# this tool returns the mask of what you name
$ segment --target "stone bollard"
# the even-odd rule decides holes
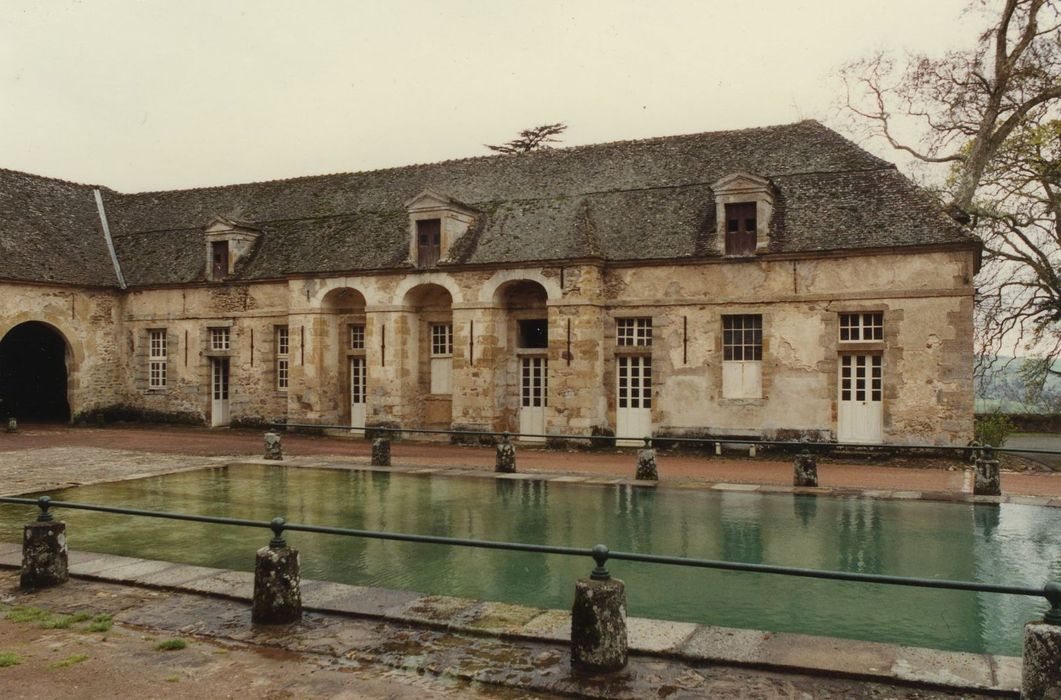
[[[267,432],[264,436],[265,448],[264,459],[269,460],[283,460],[282,452],[281,435],[273,432]]]
[[[506,432],[502,434],[501,440],[496,447],[495,472],[504,473],[514,473],[516,470],[516,459],[515,448],[511,443],[509,433]]]
[[[994,496],[1001,495],[1001,489],[999,469],[999,461],[995,459],[990,445],[984,447],[981,455],[976,460],[974,466],[974,495],[987,495]]]
[[[811,453],[805,444],[801,451],[796,457],[794,464],[794,477],[793,484],[797,487],[818,487],[818,478],[816,461],[816,457]]]
[[[18,426],[16,418],[10,417],[8,420],[7,424],[6,433],[18,433]]]
[[[752,458],[756,458],[757,456],[757,445],[752,443],[749,447],[749,457]]]
[[[714,442],[714,450],[715,456],[722,456],[722,442]]]
[[[256,554],[252,612],[252,622],[262,624],[286,624],[299,621],[302,615],[302,607],[300,585],[300,559],[298,551],[288,547],[282,536],[284,524],[283,518],[276,517],[270,522],[274,535],[268,546],[259,549]]]
[[[651,440],[647,436],[644,440],[644,447],[637,452],[637,463],[635,477],[638,480],[647,480],[658,481],[658,473],[656,461],[656,452],[651,446]]]
[[[372,448],[372,455],[371,462],[372,466],[391,466],[391,443],[389,439],[381,437],[373,439]]]
[[[28,524],[24,527],[23,551],[20,584],[21,588],[32,589],[51,587],[68,581],[68,555],[65,522],[55,521],[48,511],[50,497],[43,496],[37,499],[41,512],[36,522]]]
[[[1043,620],[1029,623],[1024,628],[1021,699],[1030,700],[1043,700],[1049,698],[1061,698],[1061,583],[1051,582],[1045,585],[1047,599],[1052,603]]]
[[[575,598],[572,610],[571,639],[571,664],[577,670],[587,672],[604,672],[621,670],[626,666],[628,658],[628,648],[625,587],[622,581],[611,578],[605,566],[609,551],[605,545],[596,545],[593,549],[593,556],[597,564],[590,577],[581,579],[576,582]]]

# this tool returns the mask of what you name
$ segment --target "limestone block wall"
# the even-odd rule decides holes
[[[122,299],[116,291],[0,282],[0,339],[16,326],[27,321],[36,321],[48,324],[63,337],[67,346],[68,399],[72,417],[121,400],[125,387],[121,330],[122,318]]]

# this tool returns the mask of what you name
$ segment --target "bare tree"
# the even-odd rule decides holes
[[[556,123],[537,126],[521,131],[518,138],[500,145],[485,145],[488,149],[502,154],[519,155],[537,150],[542,150],[550,148],[550,144],[560,142],[554,137],[565,131],[568,127],[563,123]]]
[[[1061,283],[1058,270],[1061,262],[1061,158],[1058,126],[1061,115],[1061,0],[977,0],[969,8],[990,19],[971,49],[950,51],[938,59],[916,54],[901,62],[883,53],[848,64],[841,73],[847,88],[847,106],[857,124],[919,162],[947,170],[938,194],[949,213],[981,237],[985,245],[984,265],[978,280],[977,338],[981,372],[996,365],[991,359],[1008,344],[1013,351],[1027,350],[1043,359],[1033,380],[1054,374],[1055,361],[1061,354]]]

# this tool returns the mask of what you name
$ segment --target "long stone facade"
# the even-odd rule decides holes
[[[972,437],[973,296],[980,246],[884,164],[832,135],[844,158],[863,157],[883,174],[865,189],[865,233],[844,220],[850,180],[864,177],[857,164],[837,166],[836,183],[820,185],[821,175],[751,163],[711,166],[714,188],[661,182],[675,196],[634,210],[602,205],[591,182],[565,218],[535,214],[539,227],[567,230],[584,248],[556,251],[558,237],[524,240],[514,214],[499,211],[524,201],[493,171],[504,205],[445,183],[450,171],[524,166],[502,157],[439,164],[405,188],[391,182],[409,169],[368,173],[401,195],[384,230],[389,238],[363,244],[393,251],[392,263],[316,262],[317,271],[300,269],[309,253],[283,258],[304,243],[279,214],[254,213],[247,187],[297,188],[302,180],[139,196],[105,192],[102,217],[110,216],[116,255],[96,262],[104,278],[110,261],[127,278],[98,284],[9,278],[0,284],[0,337],[26,321],[45,323],[66,342],[67,399],[72,420],[115,414],[220,425],[290,421],[334,425],[454,428],[569,435],[737,436],[918,444],[964,444]],[[737,210],[743,213],[755,247],[730,255],[722,241]],[[574,155],[603,170],[612,152],[584,155],[609,145],[535,155],[539,168]],[[816,220],[821,206],[801,202],[812,178],[826,202],[835,187],[837,215]],[[330,235],[343,215],[316,211],[298,216]],[[637,157],[648,141],[622,145],[624,161]],[[834,247],[809,239],[837,226]],[[781,128],[797,144],[805,123]],[[559,208],[576,194],[548,193]],[[433,244],[439,261],[416,261]],[[614,182],[608,196],[623,199],[625,191]],[[156,211],[160,223],[134,223]],[[916,204],[914,224],[891,212],[910,213]],[[702,210],[686,216],[690,196]],[[662,234],[686,243],[657,243]]]

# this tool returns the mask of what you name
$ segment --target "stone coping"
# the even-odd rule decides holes
[[[630,617],[628,623],[630,653],[701,663],[708,662],[772,670],[791,671],[942,688],[952,690],[1012,694],[1021,686],[1021,658],[947,651],[854,640],[713,626]],[[305,579],[302,583],[302,597],[305,610],[424,626],[464,634],[562,644],[570,643],[570,613],[566,611]],[[253,592],[253,573],[242,572],[73,550],[69,555],[70,573],[74,577],[193,593],[250,602]],[[0,568],[20,568],[21,544],[0,542]]]
[[[610,485],[623,485],[666,490],[693,490],[771,494],[791,494],[846,498],[872,498],[886,500],[912,500],[980,504],[1010,504],[1052,507],[1061,507],[1061,497],[1006,494],[999,496],[977,496],[970,493],[884,489],[862,489],[850,487],[799,487],[769,484],[735,483],[682,480],[655,481],[600,475],[551,474],[536,472],[499,473],[483,469],[456,468],[441,466],[407,465],[380,467],[367,465],[368,458],[353,458],[360,461],[305,457],[285,458],[283,462],[260,459],[238,459],[228,461],[217,466],[282,466],[407,474],[418,476],[470,477],[553,482],[571,484]]]

